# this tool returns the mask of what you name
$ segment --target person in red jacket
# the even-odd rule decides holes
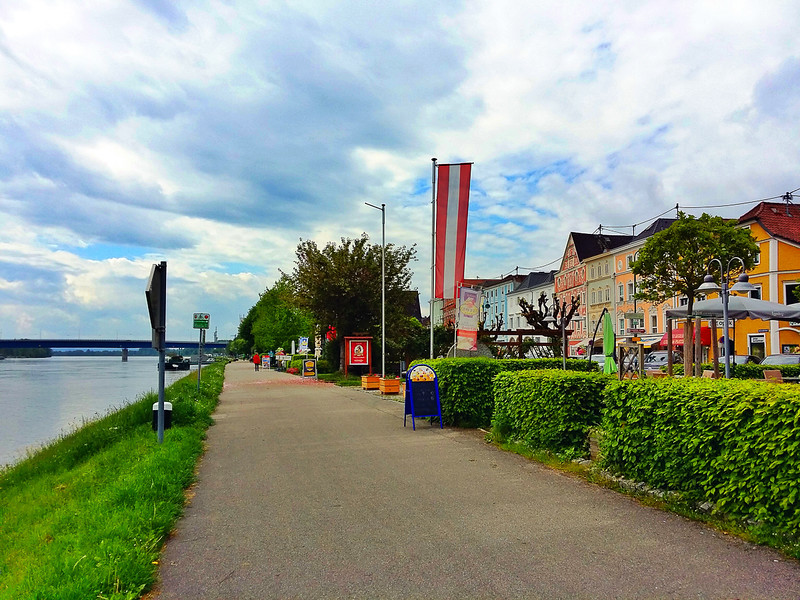
[[[252,360],[254,364],[255,371],[258,371],[261,360],[260,356],[256,351],[253,356]]]

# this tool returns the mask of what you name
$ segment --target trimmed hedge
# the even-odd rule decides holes
[[[467,427],[488,427],[491,423],[494,406],[492,380],[499,372],[510,371],[552,369],[561,369],[562,359],[505,359],[475,358],[448,358],[414,361],[412,365],[423,363],[432,367],[436,373],[439,384],[443,424]],[[568,359],[566,368],[573,371],[598,372],[598,367],[596,363],[586,360]]]
[[[600,423],[603,404],[603,391],[612,377],[598,373],[581,373],[558,370],[543,370],[499,373],[494,380],[495,413],[493,419],[493,431],[501,438],[519,439],[532,448],[549,450],[556,453],[584,456],[588,453],[588,434],[590,428]]]
[[[795,536],[800,527],[800,388],[790,385],[730,380],[708,380],[688,378],[677,380],[611,381],[606,389],[601,450],[604,466],[623,475],[661,488],[682,491],[689,500],[711,500],[719,512],[742,521],[752,520]]]
[[[793,377],[800,376],[800,365],[764,365],[749,363],[745,364],[735,364],[730,365],[731,378],[736,379],[757,379],[764,380],[763,370],[780,370],[783,376],[788,377]],[[705,370],[713,370],[713,363],[703,363],[701,367]],[[724,362],[720,362],[720,371],[721,377],[724,376]]]

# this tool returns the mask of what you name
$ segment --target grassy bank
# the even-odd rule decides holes
[[[30,458],[0,473],[0,598],[111,599],[135,599],[155,582],[160,547],[184,508],[184,490],[193,482],[196,462],[202,451],[205,434],[222,388],[224,365],[218,364],[203,368],[200,393],[198,397],[196,373],[180,380],[166,389],[165,400],[173,403],[173,427],[165,432],[164,443],[159,445],[151,426],[152,404],[158,400],[155,394],[146,394],[141,399],[58,440]]]

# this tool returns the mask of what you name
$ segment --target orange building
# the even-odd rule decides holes
[[[750,282],[759,289],[750,296],[764,300],[784,304],[800,303],[800,284],[800,207],[792,204],[776,202],[762,202],[739,218],[739,225],[749,229],[760,249],[759,263],[748,273]],[[735,323],[735,353],[760,356],[799,351],[800,347],[800,323],[795,322],[743,319]]]

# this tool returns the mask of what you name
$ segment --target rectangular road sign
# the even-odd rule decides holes
[[[193,313],[193,328],[198,329],[208,329],[209,327],[210,316],[208,313],[204,313]]]
[[[642,312],[626,312],[628,313],[624,313],[624,318],[627,320],[640,320],[644,319],[644,313]]]

